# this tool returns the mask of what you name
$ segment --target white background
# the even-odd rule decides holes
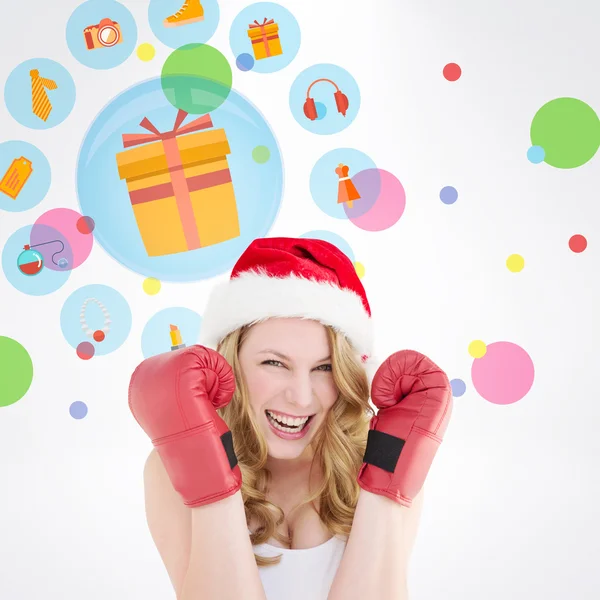
[[[380,357],[402,348],[414,348],[427,354],[453,377],[466,380],[468,393],[456,400],[451,426],[427,480],[425,509],[410,571],[411,600],[592,600],[600,596],[600,523],[598,349],[598,252],[600,155],[578,169],[564,170],[528,163],[529,129],[534,113],[548,100],[564,96],[580,98],[599,111],[598,2],[442,0],[300,0],[283,2],[297,17],[304,37],[299,55],[284,71],[268,75],[234,71],[234,86],[264,113],[279,140],[285,163],[285,194],[280,214],[269,235],[295,236],[317,228],[342,234],[366,268],[364,282],[373,308]],[[168,577],[150,537],[144,515],[142,469],[151,444],[128,411],[126,391],[131,370],[141,361],[140,336],[146,321],[160,309],[183,304],[201,313],[210,287],[228,275],[193,284],[166,284],[154,298],[142,292],[143,277],[124,269],[97,244],[85,266],[74,271],[65,287],[45,297],[24,296],[0,276],[0,335],[16,338],[30,351],[36,369],[33,384],[24,399],[0,411],[0,597],[4,600],[103,600],[107,598],[157,600],[175,598]],[[124,1],[137,20],[140,41],[156,45],[157,58],[144,64],[133,54],[122,66],[106,71],[91,70],[74,60],[64,40],[66,22],[78,3],[72,0],[1,2],[0,83],[21,61],[40,56],[58,61],[71,72],[77,87],[77,102],[66,122],[50,130],[36,131],[21,127],[0,104],[0,140],[21,139],[37,145],[50,159],[53,177],[50,193],[40,205],[26,212],[0,214],[0,248],[14,231],[56,206],[78,209],[75,186],[76,157],[86,129],[104,105],[132,83],[156,76],[171,50],[154,38],[147,23],[147,1]],[[310,171],[319,156],[336,147],[356,147],[399,178],[408,193],[403,218],[388,231],[373,234],[322,214],[308,192]],[[62,304],[75,289],[96,282],[119,289],[131,305],[134,319],[130,338],[117,352],[86,362],[78,361],[61,334],[59,319]],[[289,112],[288,91],[298,72],[317,62],[333,62],[351,71],[361,88],[362,104],[357,120],[341,134],[320,137],[302,130]],[[528,352],[536,365],[536,382],[524,400],[506,407],[487,403],[471,388],[468,344],[474,339],[515,342]],[[233,62],[228,40],[230,22],[248,2],[221,2],[221,22],[211,42]],[[566,242],[576,232],[587,236],[589,245],[583,254],[570,253]],[[68,405],[77,399],[87,403],[90,413],[80,422],[68,417]],[[511,253],[523,254],[527,265],[519,275],[508,272],[504,262]],[[448,83],[440,72],[448,61],[462,65],[462,79]],[[450,207],[437,196],[445,184],[458,188],[459,200]]]

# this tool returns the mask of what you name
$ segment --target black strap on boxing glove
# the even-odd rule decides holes
[[[228,431],[221,435],[221,440],[229,462],[231,470],[238,464],[238,460],[234,450],[232,432]]]
[[[405,440],[377,430],[369,429],[368,436],[363,462],[380,468],[394,474],[399,457],[405,444]]]

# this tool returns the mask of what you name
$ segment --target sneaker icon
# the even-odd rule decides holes
[[[163,23],[164,27],[176,27],[202,21],[204,20],[204,9],[200,1],[201,0],[184,0],[184,3],[176,13],[164,19]]]

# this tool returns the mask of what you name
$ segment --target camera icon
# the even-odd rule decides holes
[[[118,23],[107,18],[103,18],[98,24],[86,27],[83,32],[85,42],[88,50],[115,46],[123,41],[121,29]]]

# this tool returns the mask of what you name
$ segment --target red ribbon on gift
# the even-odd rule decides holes
[[[267,57],[271,57],[271,53],[268,42],[268,38],[264,28],[268,25],[274,24],[274,19],[267,20],[266,16],[262,24],[260,24],[256,19],[253,24],[249,24],[249,29],[258,28],[261,30],[262,42],[265,46],[266,53]]]
[[[179,108],[173,129],[166,132],[160,132],[146,116],[139,125],[152,133],[145,134],[122,134],[123,144],[125,148],[156,141],[162,141],[168,168],[171,177],[173,192],[182,224],[188,250],[200,248],[201,244],[192,205],[188,183],[183,170],[183,166],[177,143],[177,136],[213,127],[212,120],[208,114],[193,120],[182,127],[183,122],[189,114],[185,111]]]
[[[174,126],[172,130],[165,132],[161,132],[152,124],[150,120],[146,117],[140,122],[140,126],[153,133],[145,134],[122,134],[123,144],[125,148],[154,141],[170,139],[183,134],[199,131],[207,128],[214,127],[209,113],[203,116],[194,120],[182,127],[180,126],[188,115],[186,111],[179,109],[176,117]]]
[[[267,20],[265,16],[263,23],[259,24],[257,20],[254,21],[254,24],[250,24],[248,28],[256,28],[258,27],[262,29],[267,25],[272,24],[274,24],[274,19]]]

